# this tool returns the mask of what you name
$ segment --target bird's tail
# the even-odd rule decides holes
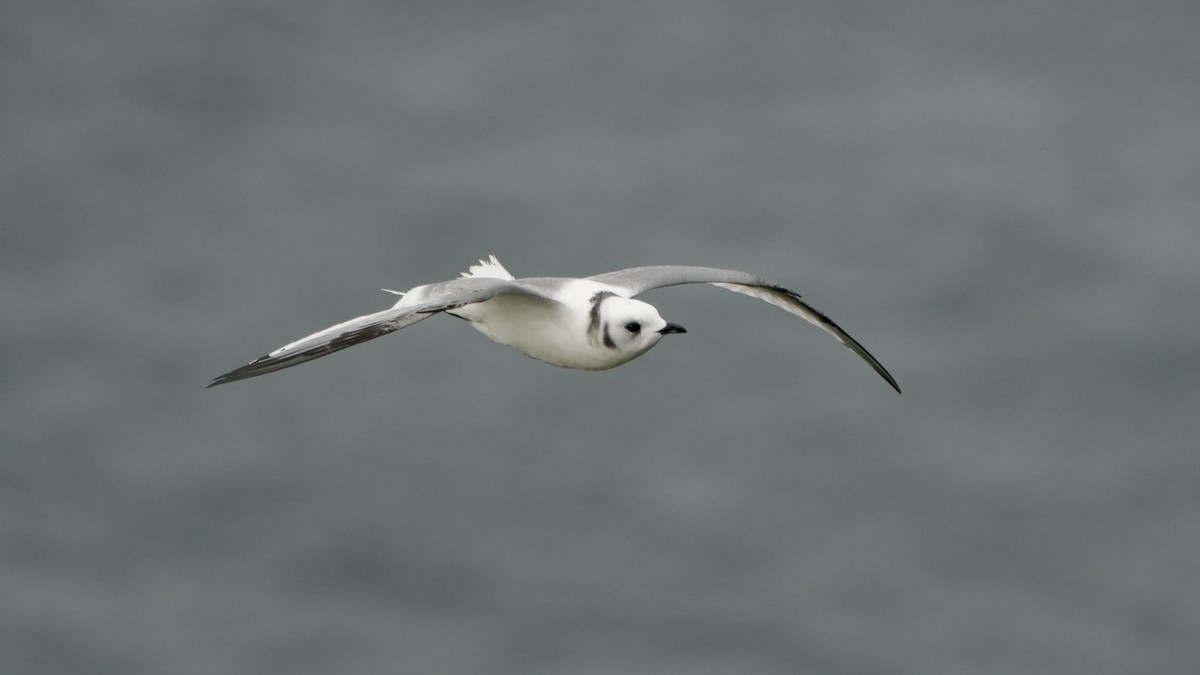
[[[489,255],[488,260],[481,260],[475,265],[470,266],[467,272],[462,273],[461,278],[493,278],[507,280],[514,280],[514,278],[501,264],[498,260],[495,255]]]

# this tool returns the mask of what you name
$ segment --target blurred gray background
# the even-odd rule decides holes
[[[1191,1],[809,2],[286,2],[8,1],[0,27],[0,340],[0,649],[6,673],[314,673],[1200,673],[1200,312],[1200,6]],[[902,397],[827,335],[769,306],[711,287],[664,289],[645,298],[689,329],[625,368],[592,374],[545,367],[445,317],[297,369],[206,391],[208,379],[297,337],[395,301],[379,291],[450,278],[492,252],[517,275],[586,275],[640,264],[704,264],[748,270],[800,291],[866,345],[900,380]]]

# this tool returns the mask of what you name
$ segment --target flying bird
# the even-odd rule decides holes
[[[820,327],[864,360],[899,393],[898,384],[877,359],[832,320],[802,300],[799,294],[745,272],[707,267],[669,266],[636,267],[583,278],[514,278],[493,255],[473,266],[458,279],[418,286],[406,292],[388,291],[402,297],[392,308],[346,321],[279,348],[251,362],[215,378],[208,387],[266,374],[321,357],[404,328],[441,312],[460,318],[491,339],[544,362],[561,367],[586,370],[603,370],[617,367],[647,352],[666,335],[686,332],[682,326],[665,321],[654,306],[633,298],[651,289],[691,283],[706,283],[763,300]]]

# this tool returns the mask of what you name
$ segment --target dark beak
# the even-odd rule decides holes
[[[663,335],[675,333],[687,333],[686,329],[680,325],[672,323],[669,323],[657,332]]]

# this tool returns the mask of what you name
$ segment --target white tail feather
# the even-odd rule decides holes
[[[514,278],[501,264],[497,259],[495,255],[489,255],[488,260],[481,260],[475,265],[470,266],[467,272],[462,273],[462,278],[492,278],[508,280],[514,280]]]

